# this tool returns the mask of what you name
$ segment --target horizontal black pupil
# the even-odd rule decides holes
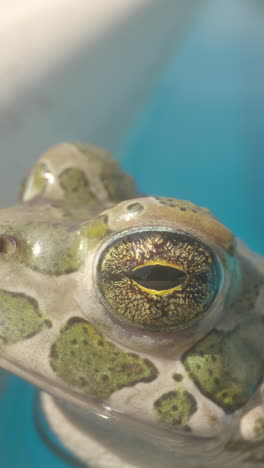
[[[176,287],[184,282],[186,278],[186,273],[179,269],[167,266],[161,265],[147,265],[127,273],[125,275],[134,280],[139,284],[148,289],[153,289],[159,291],[171,289]]]

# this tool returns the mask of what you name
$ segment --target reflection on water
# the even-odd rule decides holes
[[[252,247],[264,253],[262,242],[264,231],[264,218],[261,213],[264,200],[263,183],[263,130],[264,98],[263,94],[264,62],[262,58],[264,39],[262,14],[264,10],[262,1],[221,0],[213,1],[189,34],[167,69],[160,84],[154,91],[141,117],[127,139],[120,156],[126,169],[134,174],[142,191],[162,195],[167,195],[190,200],[210,208],[225,223]],[[33,391],[32,387],[13,376],[0,403],[0,442],[1,464],[4,468],[25,467],[30,468],[51,466],[55,468],[70,466],[47,448],[35,430],[32,413]]]

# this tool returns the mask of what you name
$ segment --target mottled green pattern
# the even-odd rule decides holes
[[[258,340],[257,334],[251,338],[250,335],[251,332],[250,327],[255,327],[263,337],[263,323],[257,321],[236,329],[230,333],[226,334],[222,332],[213,331],[184,354],[182,361],[190,376],[203,394],[216,403],[228,413],[232,413],[237,409],[241,408],[255,392],[262,378],[264,371],[263,346]]]
[[[183,426],[187,424],[190,418],[197,410],[197,404],[195,399],[190,393],[182,389],[178,389],[180,390],[171,391],[162,395],[159,399],[155,401],[154,406],[158,413],[161,421],[167,425],[179,426]]]
[[[71,273],[79,269],[83,262],[86,256],[88,239],[83,236],[78,228],[74,229],[70,223],[66,224],[60,223],[34,223],[15,227],[0,226],[0,231],[15,238],[18,244],[17,255],[14,261],[21,263],[34,270],[44,274],[53,275],[61,275]]]
[[[26,339],[37,334],[42,328],[51,326],[51,322],[42,315],[39,309],[37,301],[33,298],[21,293],[15,293],[8,291],[0,290],[0,340],[5,344],[13,344]]]
[[[97,239],[111,232],[108,225],[108,217],[105,213],[105,215],[100,215],[96,217],[87,223],[83,224],[81,228],[82,233],[88,240],[92,240]]]
[[[140,358],[138,355],[121,351],[114,345],[106,340],[91,324],[84,320],[76,317],[69,320],[52,347],[50,358],[50,362],[53,369],[65,382],[74,387],[79,388],[87,395],[100,400],[107,399],[113,392],[124,387],[134,385],[139,382],[149,382],[153,380],[157,377],[158,372],[154,365],[148,360]]]
[[[59,183],[64,193],[65,200],[74,201],[78,201],[82,203],[88,203],[95,200],[96,198],[89,188],[89,184],[85,174],[82,170],[76,167],[68,168],[63,171],[59,176]]]

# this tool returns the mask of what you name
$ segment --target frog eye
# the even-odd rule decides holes
[[[166,230],[154,230],[150,228],[145,230],[122,233],[103,246],[98,254],[96,265],[96,285],[99,297],[110,313],[131,325],[151,330],[171,331],[189,326],[206,314],[217,297],[222,285],[222,267],[219,259],[210,247],[188,234]]]
[[[8,255],[12,255],[15,253],[16,249],[16,242],[14,238],[10,236],[4,235],[0,235],[0,256],[1,254]]]

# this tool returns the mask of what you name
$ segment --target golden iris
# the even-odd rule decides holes
[[[199,240],[182,232],[145,230],[127,234],[115,239],[106,246],[101,253],[97,268],[97,282],[102,300],[111,312],[122,319],[128,320],[131,325],[156,330],[172,330],[188,326],[206,312],[214,300],[219,290],[221,282],[221,270],[219,261],[211,249]]]

